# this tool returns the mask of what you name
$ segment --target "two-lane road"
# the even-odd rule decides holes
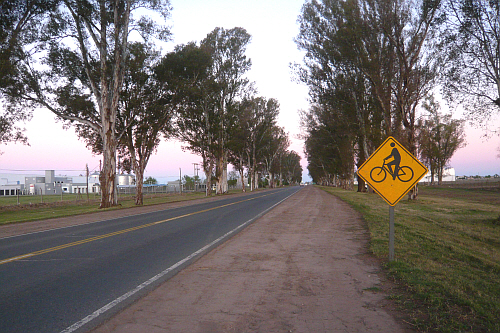
[[[0,332],[67,332],[84,331],[93,327],[173,275],[192,260],[232,235],[273,207],[298,191],[298,187],[249,194],[242,197],[230,197],[217,201],[65,228],[0,239]]]

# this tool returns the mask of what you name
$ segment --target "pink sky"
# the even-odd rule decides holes
[[[238,26],[244,27],[253,36],[246,55],[252,60],[252,68],[248,74],[249,79],[255,82],[260,96],[277,99],[281,107],[278,123],[289,133],[292,143],[290,150],[294,150],[303,156],[303,143],[295,137],[299,132],[299,123],[298,110],[308,108],[308,96],[306,87],[295,82],[289,64],[302,62],[303,54],[297,50],[294,40],[298,33],[297,19],[304,1],[300,0],[218,0],[214,1],[198,0],[185,1],[179,0],[170,0],[173,6],[172,19],[167,23],[171,25],[174,41],[163,46],[165,51],[171,51],[175,45],[201,40],[216,27],[232,28]],[[25,170],[30,173],[35,170],[55,169],[57,174],[77,175],[84,172],[85,164],[92,170],[99,167],[99,156],[93,156],[77,138],[72,129],[62,130],[62,123],[56,123],[51,113],[45,110],[36,110],[33,120],[26,125],[30,146],[11,144],[0,146],[0,173],[7,173],[13,170]],[[481,138],[482,134],[480,130],[467,128],[468,145],[457,152],[451,161],[451,166],[455,167],[457,175],[489,175],[500,174],[500,160],[496,149],[500,144],[500,138],[496,136],[485,142]],[[146,176],[152,176],[162,181],[178,179],[180,167],[183,174],[193,175],[193,163],[201,163],[200,157],[182,151],[180,142],[163,142],[159,147],[157,153],[152,157],[146,170]],[[309,180],[305,158],[301,162],[304,170],[302,179]]]
[[[467,146],[458,150],[451,160],[450,165],[455,168],[456,175],[474,176],[479,175],[483,176],[490,175],[492,176],[496,174],[500,175],[500,158],[497,157],[500,153],[497,149],[500,147],[500,137],[496,135],[489,138],[484,138],[485,131],[481,129],[473,128],[469,125],[466,128],[467,142]]]

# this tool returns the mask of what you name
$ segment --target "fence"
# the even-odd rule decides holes
[[[432,186],[440,187],[459,188],[500,188],[500,178],[480,178],[478,179],[459,179],[455,181],[448,181],[444,182],[443,181],[441,185],[437,185],[437,181],[432,185],[425,183],[425,185]]]

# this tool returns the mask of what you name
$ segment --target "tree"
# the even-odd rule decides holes
[[[184,175],[183,178],[183,183],[184,189],[190,190],[194,190],[195,188],[195,179],[187,175]]]
[[[382,30],[389,40],[391,46],[395,49],[396,59],[396,78],[393,82],[392,90],[394,95],[396,116],[400,117],[406,131],[404,136],[410,153],[416,155],[417,151],[416,132],[416,110],[421,101],[434,88],[439,72],[439,67],[442,62],[438,49],[433,43],[438,31],[440,17],[438,15],[440,7],[440,1],[430,1],[424,0],[415,2],[403,0],[394,2],[387,10],[382,10],[380,14]]]
[[[0,116],[0,143],[15,142],[20,142],[24,144],[28,144],[27,138],[24,134],[24,130],[20,128],[16,125],[19,121],[25,121],[29,116],[25,114],[15,114],[5,113]]]
[[[421,119],[419,123],[419,134],[418,136],[420,148],[420,155],[429,167],[431,174],[431,183],[434,183],[434,176],[437,172],[438,180],[438,184],[441,185],[444,170],[452,157],[457,150],[465,146],[465,137],[463,121],[452,119],[452,114],[444,115],[439,114],[439,103],[435,101],[433,97],[429,97],[423,105],[424,108],[430,113],[427,119]]]
[[[212,153],[215,157],[216,167],[215,173],[217,180],[216,194],[227,192],[227,167],[228,161],[227,150],[228,134],[235,122],[234,111],[237,110],[235,103],[238,97],[242,96],[249,81],[243,76],[251,68],[251,62],[245,55],[247,45],[250,41],[251,37],[245,29],[237,27],[232,29],[227,30],[217,27],[199,44],[212,56],[212,63],[210,69],[211,78],[217,87],[213,98],[214,106],[218,122],[213,138],[216,150]]]
[[[154,51],[151,46],[141,43],[131,43],[127,60],[126,73],[124,77],[124,86],[117,116],[117,130],[122,136],[118,138],[121,161],[131,166],[138,180],[136,184],[137,189],[135,201],[135,205],[143,205],[142,179],[149,160],[151,156],[159,145],[162,133],[167,138],[170,134],[172,125],[171,120],[175,111],[176,87],[160,82],[158,73],[166,63],[158,64],[159,53]]]
[[[235,107],[239,110],[235,113],[237,118],[235,125],[230,130],[227,145],[228,162],[233,165],[234,168],[239,174],[240,179],[244,180],[244,171],[247,164],[246,162],[250,147],[249,148],[250,124],[252,117],[251,108],[249,107],[250,103],[245,99],[237,103]],[[246,192],[246,186],[242,186],[242,192]]]
[[[3,0],[0,4],[0,87],[5,88],[14,83],[11,81],[18,73],[18,64],[27,57],[29,57],[29,50],[23,49],[23,46],[37,42],[41,34],[39,28],[43,20],[45,20],[50,13],[55,10],[60,2],[59,0],[32,0],[28,1],[10,0]]]
[[[150,176],[148,177],[144,180],[144,184],[153,185],[154,185],[158,184],[157,180],[153,177]]]
[[[457,2],[448,0],[446,4],[448,18],[447,22],[446,45],[448,51],[447,74],[444,83],[445,96],[450,100],[463,105],[470,115],[478,119],[482,119],[500,110],[500,2],[484,0],[470,0]]]
[[[228,175],[228,186],[233,187],[235,187],[237,184],[239,178],[238,176],[238,172],[234,171],[230,171]],[[241,181],[244,188],[243,179],[244,178],[241,178]]]
[[[312,0],[305,3],[299,20],[301,25],[297,43],[306,53],[304,61],[306,67],[299,70],[299,79],[308,84],[313,105],[311,112],[321,111],[317,116],[313,115],[304,123],[311,142],[305,147],[321,149],[325,147],[314,143],[323,134],[335,143],[330,146],[336,148],[335,159],[356,158],[359,167],[374,148],[379,145],[384,136],[392,135],[401,139],[412,153],[416,153],[416,109],[423,97],[434,87],[441,62],[437,47],[434,42],[441,18],[439,1],[419,0],[352,0],[340,1]],[[319,161],[311,167],[317,172],[324,170],[326,179],[340,174],[346,186],[350,181],[347,161],[341,161],[327,168],[328,161]],[[308,152],[310,159],[317,153]],[[350,147],[349,142],[355,141],[354,147]],[[319,131],[314,128],[315,124],[320,126]]]
[[[46,1],[48,0],[32,1],[3,0],[0,4],[0,96],[2,101],[0,104],[6,106],[0,117],[0,143],[15,142],[20,142],[24,144],[28,144],[27,138],[24,134],[24,129],[18,127],[18,123],[29,120],[32,116],[24,109],[9,107],[10,103],[14,103],[6,93],[13,84],[13,81],[19,73],[19,63],[30,54],[21,46],[31,44],[37,41],[40,35],[39,26],[41,21],[46,18],[49,13],[56,8],[58,1]]]
[[[9,97],[9,107],[16,110],[31,109],[38,107],[47,108],[68,125],[80,124],[99,134],[102,141],[103,169],[100,176],[101,186],[101,209],[117,204],[116,177],[116,151],[118,143],[117,137],[116,120],[123,83],[130,33],[137,30],[147,43],[151,36],[167,41],[169,34],[168,29],[157,25],[145,15],[135,21],[133,14],[137,9],[144,8],[159,12],[164,18],[168,17],[171,8],[168,0],[157,1],[121,0],[113,2],[103,0],[59,1],[44,19],[36,22],[35,30],[40,33],[34,43],[19,45],[24,48],[30,47],[30,54],[18,61],[18,69],[7,87],[1,89],[3,94]]]
[[[362,14],[362,4],[356,1],[310,1],[304,7],[300,17],[301,29],[296,41],[299,47],[307,51],[304,61],[305,67],[299,69],[299,78],[309,86],[312,102],[316,104],[310,111],[321,111],[324,115],[315,119],[335,126],[336,139],[348,155],[335,154],[338,159],[344,158],[344,162],[338,161],[347,168],[345,158],[356,158],[359,167],[364,162],[381,138],[383,131],[383,121],[389,119],[386,123],[391,123],[390,108],[383,108],[384,104],[379,102],[386,96],[374,95],[380,91],[386,92],[388,88],[382,89],[376,80],[380,75],[385,58],[374,45],[379,38],[368,24],[369,20]],[[329,129],[314,131],[312,127],[306,125],[306,132],[316,137],[322,134],[328,135]],[[344,184],[350,182],[352,170],[341,173]],[[351,141],[356,141],[356,156],[348,152]],[[321,167],[315,169],[321,174],[327,163],[316,161]],[[316,146],[310,141],[308,147],[321,149],[325,147]],[[307,154],[311,159],[316,153],[311,152]],[[327,120],[333,116],[335,121]],[[360,188],[364,190],[364,186],[360,183]],[[325,174],[326,180],[331,177]],[[326,112],[332,112],[328,117]],[[342,144],[341,139],[347,141]],[[308,125],[313,125],[314,121]],[[344,134],[340,135],[341,130]]]
[[[258,177],[257,175],[259,164],[263,162],[262,156],[265,145],[269,137],[269,134],[276,125],[277,117],[279,113],[279,104],[277,100],[271,98],[267,99],[263,97],[253,97],[243,100],[243,107],[240,112],[239,117],[240,126],[245,129],[245,133],[248,133],[246,145],[246,153],[248,172],[250,179],[250,190],[252,191],[258,187]]]
[[[184,148],[202,157],[202,168],[207,178],[206,195],[210,195],[216,157],[214,153],[216,147],[214,137],[219,124],[215,110],[215,95],[218,91],[217,86],[210,74],[210,68],[212,64],[211,54],[194,43],[177,46],[174,52],[168,55],[170,65],[164,73],[166,81],[171,80],[179,86],[180,109],[175,121],[175,136],[186,144]]]
[[[276,126],[268,127],[261,151],[263,170],[263,174],[267,176],[270,188],[275,187],[275,175],[280,173],[280,156],[284,154],[290,144],[288,137],[283,128]]]
[[[342,120],[343,114],[334,110],[329,106],[313,105],[308,112],[301,112],[301,127],[305,134],[305,151],[306,157],[309,163],[308,169],[314,182],[326,185],[339,185],[345,188],[351,188],[353,183],[354,161],[354,146],[353,133],[345,129],[349,126]]]
[[[286,151],[282,157],[282,165],[285,184],[300,184],[302,180],[302,167],[300,164],[301,157],[294,151]]]

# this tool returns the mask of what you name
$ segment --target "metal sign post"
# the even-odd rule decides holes
[[[393,261],[394,259],[394,239],[395,235],[394,226],[394,206],[389,206],[389,261]]]
[[[419,161],[405,148],[392,137],[388,137],[364,163],[358,170],[358,176],[371,186],[389,205],[389,261],[394,261],[394,207],[405,194],[409,192],[428,171],[426,167]]]

